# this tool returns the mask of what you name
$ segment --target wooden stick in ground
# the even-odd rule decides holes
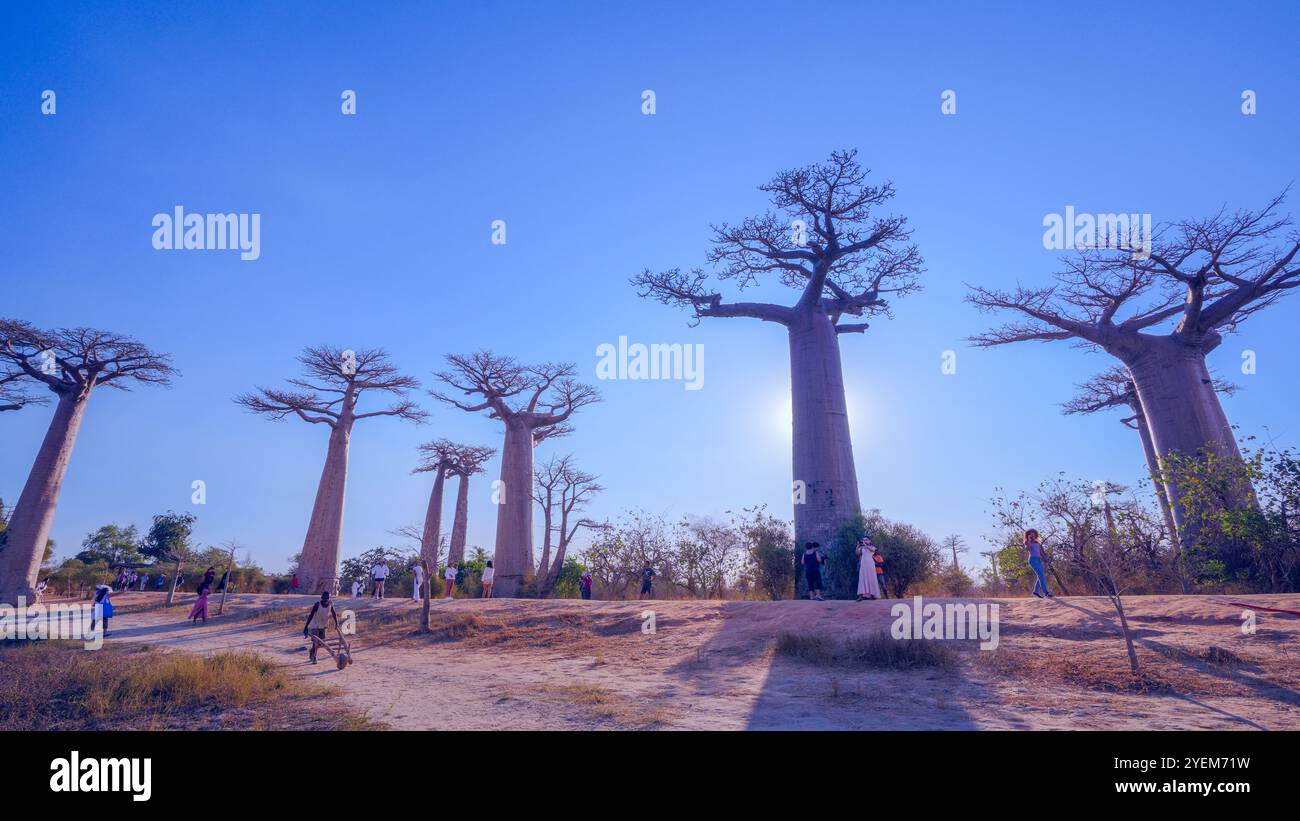
[[[235,564],[235,547],[232,546],[229,560],[226,571],[226,579],[221,600],[218,607],[218,615],[222,615],[228,594],[233,583],[233,571]]]

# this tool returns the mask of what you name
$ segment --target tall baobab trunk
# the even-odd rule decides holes
[[[828,315],[816,310],[800,312],[789,325],[793,435],[793,475],[796,498],[794,507],[796,555],[807,541],[819,542],[824,552],[833,549],[839,530],[861,509],[850,435],[837,332]],[[828,596],[849,597],[854,571],[849,562],[828,561],[822,568]],[[804,573],[796,573],[797,592],[803,592]],[[799,504],[799,490],[804,498]]]
[[[438,566],[438,551],[439,547],[445,476],[445,469],[440,466],[434,471],[435,477],[428,504],[421,540],[421,559],[427,566],[428,572],[432,573]],[[427,583],[432,587],[432,575],[428,575]],[[449,557],[449,564],[454,564]]]
[[[1180,547],[1177,525],[1174,518],[1168,494],[1161,476],[1158,457],[1145,414],[1138,399],[1134,397],[1129,406],[1135,412],[1133,421],[1139,436],[1148,468],[1148,472],[1153,484],[1153,491],[1157,498],[1168,533],[1176,555],[1180,552]]]
[[[534,575],[532,530],[533,430],[524,420],[512,418],[506,420],[506,434],[502,454],[500,496],[498,500],[498,511],[494,557],[495,576],[494,595],[513,598]]]
[[[60,395],[54,414],[23,489],[8,524],[6,545],[0,552],[0,602],[16,604],[19,596],[25,597],[29,605],[35,601],[34,591],[62,485],[85,409],[87,396],[70,393]]]
[[[469,474],[458,474],[459,480],[452,529],[450,539],[448,564],[457,564],[464,560],[467,529],[468,497]]]
[[[1225,458],[1241,458],[1234,434],[1227,420],[1205,363],[1205,348],[1183,343],[1171,338],[1148,339],[1136,353],[1124,359],[1139,396],[1157,456],[1163,461],[1175,453],[1194,456],[1202,449],[1208,449]],[[1165,488],[1174,519],[1184,545],[1192,535],[1181,503],[1181,491],[1176,482],[1166,480]],[[1251,488],[1245,485],[1235,489],[1236,502],[1242,505],[1250,504]]]
[[[327,453],[299,563],[299,574],[303,590],[316,594],[326,591],[337,592],[338,577],[351,426],[351,419],[341,419],[331,427]]]

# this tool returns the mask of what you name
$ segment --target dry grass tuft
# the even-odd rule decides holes
[[[854,636],[842,639],[826,635],[791,632],[779,634],[775,647],[776,654],[820,666],[845,665],[899,669],[928,668],[951,669],[956,665],[957,651],[943,642],[912,639],[895,639],[885,631],[865,636]]]
[[[207,655],[166,652],[151,648],[86,650],[78,643],[40,641],[0,646],[0,730],[223,729],[268,728],[332,729],[379,728],[362,714],[326,711],[329,694],[308,687],[258,654],[247,652],[223,652]]]

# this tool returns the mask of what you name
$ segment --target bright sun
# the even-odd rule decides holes
[[[786,442],[792,440],[793,422],[793,417],[791,397],[787,394],[778,396],[769,403],[771,409],[768,415],[769,421],[768,425],[773,432],[782,436]],[[845,397],[851,430],[865,422],[865,403],[860,402],[854,395],[850,394]]]

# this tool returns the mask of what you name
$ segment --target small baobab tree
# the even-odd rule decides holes
[[[553,590],[561,572],[571,543],[580,529],[586,528],[599,529],[606,525],[580,515],[592,498],[605,489],[597,481],[598,477],[577,468],[571,454],[563,457],[553,457],[536,469],[533,497],[541,508],[543,520],[543,549],[537,572],[539,597],[548,597]],[[554,543],[555,549],[552,559],[552,548]]]
[[[782,172],[758,189],[768,194],[777,211],[713,227],[713,244],[706,257],[719,278],[743,290],[773,277],[799,294],[793,305],[724,300],[702,268],[686,272],[676,268],[657,273],[647,270],[631,280],[641,296],[692,310],[694,319],[744,317],[784,326],[789,339],[793,430],[794,517],[796,542],[817,541],[830,549],[841,530],[861,510],[842,374],[839,336],[867,331],[868,323],[842,321],[848,317],[891,316],[891,301],[918,290],[922,261],[903,216],[877,214],[896,195],[891,182],[871,186],[853,151],[835,151],[826,162]],[[832,573],[852,573],[852,568],[828,569]]]
[[[34,584],[43,558],[63,482],[89,398],[98,387],[127,390],[138,384],[167,386],[176,373],[167,356],[155,352],[133,338],[97,329],[77,328],[40,331],[24,321],[0,320],[0,374],[6,377],[18,376],[53,392],[56,402],[53,416],[6,530],[6,544],[0,552],[0,602],[15,603],[20,595],[34,601]]]
[[[505,429],[500,482],[496,487],[498,511],[494,557],[496,573],[495,593],[507,597],[517,596],[522,586],[534,576],[532,516],[533,450],[540,436],[555,436],[577,410],[600,400],[598,390],[575,379],[576,368],[572,363],[520,364],[510,357],[480,352],[469,355],[448,355],[449,369],[435,376],[460,395],[474,398],[464,401],[445,391],[430,391],[436,399],[468,412],[486,412],[488,417],[503,422]]]
[[[460,449],[454,464],[449,467],[450,473],[459,479],[449,546],[448,564],[458,564],[465,559],[469,489],[469,481],[473,475],[484,472],[483,464],[497,454],[495,448],[476,446],[465,446]]]
[[[302,590],[316,594],[337,587],[349,449],[354,422],[371,417],[390,416],[419,423],[427,416],[406,394],[420,385],[414,377],[399,373],[383,349],[352,351],[330,346],[307,347],[299,357],[304,376],[287,380],[292,389],[259,388],[234,400],[251,413],[265,415],[278,422],[292,415],[310,423],[325,425],[330,431],[327,452],[298,566]],[[388,407],[359,413],[359,402],[366,393],[396,397]]]
[[[1136,241],[1131,229],[1104,248],[1090,248],[1064,258],[1054,284],[1035,288],[1020,286],[1008,291],[975,286],[967,299],[983,311],[1016,313],[1023,318],[972,338],[973,345],[988,347],[1019,342],[1069,340],[1106,352],[1122,363],[1137,392],[1157,456],[1163,463],[1173,454],[1193,455],[1205,449],[1226,458],[1241,459],[1236,442],[1206,363],[1206,356],[1220,345],[1224,334],[1300,285],[1300,239],[1287,216],[1279,215],[1285,192],[1258,210],[1221,211],[1211,218],[1162,225],[1148,240]],[[1166,494],[1184,544],[1192,529],[1182,512],[1180,487],[1165,477]],[[1237,505],[1250,505],[1251,487],[1244,485],[1234,490]]]

